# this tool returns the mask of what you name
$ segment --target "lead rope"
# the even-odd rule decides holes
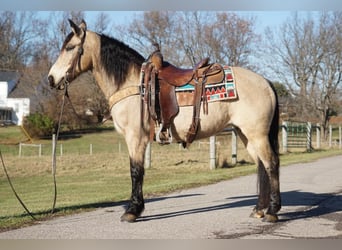
[[[65,89],[64,87],[65,91],[63,96],[62,101],[61,109],[59,117],[57,130],[56,134],[56,138],[54,142],[53,148],[52,167],[52,171],[54,187],[54,194],[53,203],[51,211],[51,215],[52,214],[54,213],[57,197],[57,193],[56,172],[56,148],[59,135],[61,122],[65,104],[65,99],[66,95],[68,98],[68,93],[67,88],[69,84],[67,81],[64,83]],[[30,217],[34,220],[38,221],[38,220],[29,210],[16,191],[13,185],[10,177],[7,171],[6,165],[5,165],[2,154],[1,149],[0,150],[0,157],[3,169],[11,189],[16,198],[25,210]]]
[[[0,151],[0,156],[3,168],[4,171],[9,184],[15,196],[19,202],[25,210],[30,217],[35,220],[37,220],[29,210],[19,196],[16,191],[12,183],[7,171],[3,158],[1,151],[1,148]]]
[[[69,83],[70,82],[66,81],[64,83],[64,95],[63,95],[61,108],[59,116],[57,129],[56,136],[54,142],[52,156],[52,171],[54,187],[54,196],[53,203],[51,211],[51,215],[52,214],[54,213],[57,197],[57,192],[56,173],[56,152],[57,144],[59,136],[61,124],[61,122],[64,110],[65,102],[65,97],[68,97],[68,87]]]

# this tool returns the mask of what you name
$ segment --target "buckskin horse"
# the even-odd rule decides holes
[[[143,56],[125,44],[113,38],[87,30],[87,26],[83,20],[80,26],[69,20],[72,32],[67,36],[62,46],[59,56],[48,73],[48,81],[52,88],[63,89],[65,85],[71,82],[83,72],[91,71],[96,81],[108,100],[116,130],[124,136],[128,147],[132,187],[130,200],[122,217],[120,221],[135,222],[144,209],[143,187],[145,150],[150,139],[151,127],[151,115],[143,100],[144,98],[141,86],[141,68],[145,60]],[[252,212],[250,217],[261,218],[268,222],[276,222],[278,218],[277,213],[281,207],[279,176],[279,153],[278,138],[279,116],[277,95],[271,83],[260,75],[246,69],[238,67],[231,67],[234,77],[237,96],[234,100],[219,100],[207,103],[207,112],[200,111],[200,124],[197,129],[195,139],[202,139],[220,132],[228,126],[233,125],[257,166],[258,170],[258,201]],[[193,105],[180,105],[177,115],[170,122],[170,128],[174,141],[186,143],[190,125],[193,120]],[[175,80],[180,79],[179,72],[188,74],[189,71],[177,69],[174,76]],[[208,62],[202,62],[200,66],[206,65]],[[172,75],[168,77],[172,80]]]

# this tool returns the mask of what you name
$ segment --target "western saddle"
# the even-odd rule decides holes
[[[180,87],[189,84],[194,86],[192,97],[193,114],[192,121],[186,136],[186,141],[182,142],[184,147],[188,147],[195,139],[199,127],[200,119],[200,109],[202,101],[204,114],[208,114],[208,107],[207,98],[205,92],[205,85],[223,82],[224,78],[224,71],[221,65],[217,63],[209,63],[209,58],[205,58],[195,65],[193,69],[184,69],[178,68],[164,60],[159,48],[151,54],[142,66],[141,86],[143,90],[143,99],[148,108],[149,114],[153,121],[160,125],[160,128],[156,135],[156,141],[162,144],[168,144],[172,142],[171,124],[179,111],[179,107],[176,94],[176,87]],[[155,126],[151,124],[151,139],[153,138]]]

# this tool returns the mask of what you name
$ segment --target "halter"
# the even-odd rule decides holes
[[[84,31],[84,35],[81,40],[80,44],[76,46],[80,46],[78,49],[78,50],[75,57],[74,57],[72,62],[70,66],[65,73],[64,82],[62,82],[56,87],[61,89],[61,85],[64,85],[64,87],[74,80],[75,79],[76,71],[76,67],[78,67],[78,69],[81,69],[81,56],[83,55],[84,51],[83,45],[84,45],[86,35],[86,31]]]

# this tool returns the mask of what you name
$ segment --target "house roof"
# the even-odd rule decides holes
[[[15,81],[19,80],[20,76],[20,73],[16,71],[0,71],[0,81],[4,81],[7,82],[15,80]]]
[[[333,116],[329,119],[329,123],[332,124],[342,124],[342,116]]]
[[[20,77],[20,73],[16,71],[0,71],[0,81],[3,82],[7,82],[8,90],[8,94],[9,94],[15,89],[17,84],[18,84]]]

